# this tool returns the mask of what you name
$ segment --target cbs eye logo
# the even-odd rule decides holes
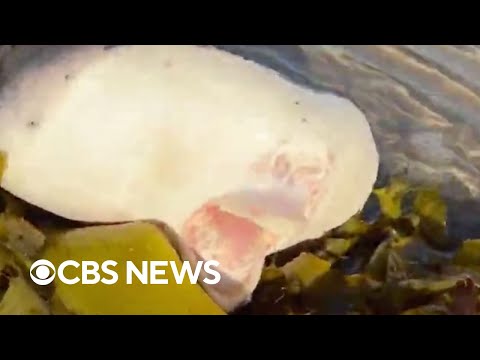
[[[56,271],[54,266],[50,261],[43,259],[34,262],[30,268],[30,276],[33,282],[37,284],[42,286],[47,285],[53,282],[56,274]]]

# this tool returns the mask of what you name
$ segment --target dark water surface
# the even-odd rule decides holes
[[[438,185],[448,202],[450,234],[456,237],[480,237],[480,117],[480,45],[295,45],[249,46],[230,45],[223,48],[261,62],[285,74],[294,81],[323,90],[332,91],[353,101],[366,115],[372,127],[381,156],[380,183],[390,176],[402,175],[414,183]]]

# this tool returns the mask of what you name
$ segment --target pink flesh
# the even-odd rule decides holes
[[[217,260],[220,264],[219,269],[227,279],[219,284],[206,287],[212,296],[227,309],[237,302],[233,299],[249,296],[256,286],[259,280],[265,257],[279,247],[281,234],[274,234],[258,225],[254,220],[266,215],[275,216],[300,224],[305,223],[318,204],[325,192],[324,176],[328,174],[333,163],[333,157],[329,154],[326,160],[322,159],[315,161],[305,158],[297,164],[290,160],[288,154],[281,153],[276,155],[266,155],[251,167],[256,176],[266,176],[282,186],[280,191],[266,188],[245,190],[225,195],[246,210],[250,218],[235,215],[223,209],[213,201],[204,204],[185,222],[181,234],[185,253],[192,260]],[[306,196],[297,197],[291,196],[294,190],[301,189]]]
[[[252,221],[221,210],[218,206],[211,204],[206,204],[191,216],[184,225],[182,233],[182,245],[184,257],[191,261],[200,261],[217,260],[220,264],[218,269],[222,274],[221,283],[214,285],[203,284],[205,289],[215,301],[227,311],[231,311],[249,298],[259,280],[267,250],[274,241],[274,236],[266,232]],[[201,276],[207,276],[203,272]]]
[[[200,255],[208,260],[216,260],[220,262],[220,266],[223,271],[235,273],[235,270],[243,266],[253,258],[262,258],[266,255],[266,251],[269,246],[268,242],[273,241],[273,237],[265,232],[262,228],[249,220],[223,211],[216,205],[207,204],[201,208],[186,222],[182,233],[182,237],[187,244],[197,251]]]

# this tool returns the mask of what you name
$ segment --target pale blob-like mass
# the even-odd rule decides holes
[[[179,234],[181,255],[188,260],[202,259],[219,261],[224,279],[220,284],[206,287],[206,291],[228,311],[248,300],[258,282],[265,256],[305,240],[317,237],[344,222],[362,208],[371,192],[378,170],[378,154],[369,125],[364,116],[352,103],[335,95],[315,92],[288,81],[275,72],[258,64],[212,47],[174,45],[143,46],[133,45],[104,50],[103,46],[77,47],[46,64],[32,67],[20,74],[0,91],[0,150],[7,152],[8,164],[2,184],[5,189],[34,205],[69,219],[90,222],[118,222],[153,219],[166,223]]]

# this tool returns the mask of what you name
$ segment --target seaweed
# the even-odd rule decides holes
[[[382,187],[374,189],[369,204],[375,201],[379,209],[374,216],[365,213],[367,206],[343,225],[329,232],[320,238],[307,241],[267,258],[264,271],[277,276],[263,276],[249,303],[237,310],[234,314],[331,315],[335,314],[354,315],[475,315],[480,313],[479,293],[480,279],[480,239],[468,239],[459,246],[448,234],[447,207],[438,189],[410,185],[401,179],[393,179]],[[301,270],[301,278],[308,278],[308,282],[289,275],[291,264],[296,264],[296,268]],[[321,267],[318,265],[321,260],[328,262]],[[317,261],[312,261],[312,256],[318,257]]]
[[[342,225],[330,231],[320,238],[308,240],[270,256],[266,259],[261,279],[249,302],[230,314],[235,315],[329,315],[333,314],[356,315],[475,315],[480,313],[480,239],[467,239],[460,244],[448,235],[447,207],[438,189],[413,186],[401,180],[394,179],[381,187],[374,189],[365,208]],[[0,195],[3,205],[0,215],[0,314],[71,314],[73,309],[65,305],[55,287],[35,286],[28,276],[29,265],[47,248],[52,247],[52,240],[84,226],[66,222],[29,205],[2,190]],[[369,204],[374,203],[378,208],[373,217]]]

